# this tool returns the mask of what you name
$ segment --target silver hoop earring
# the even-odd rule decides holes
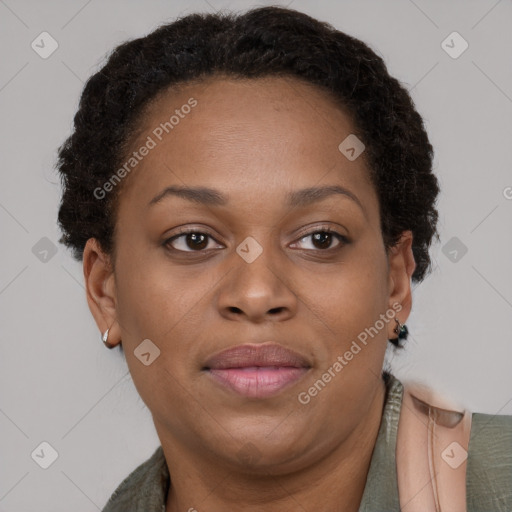
[[[103,333],[102,338],[102,340],[104,344],[107,348],[111,349],[115,347],[115,345],[111,345],[108,341],[109,328]]]

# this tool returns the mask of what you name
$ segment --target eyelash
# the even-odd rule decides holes
[[[338,246],[325,249],[305,249],[308,251],[315,251],[325,253],[341,249],[344,246],[350,243],[349,239],[345,236],[329,227],[323,227],[321,226],[311,231],[303,233],[299,236],[298,241],[318,233],[325,233],[333,235],[339,242]],[[204,235],[218,243],[212,235],[205,231],[191,228],[185,228],[163,242],[163,245],[171,251],[179,253],[202,253],[210,251],[206,249],[196,250],[191,250],[185,251],[173,248],[170,244],[174,241],[189,234],[200,234]]]

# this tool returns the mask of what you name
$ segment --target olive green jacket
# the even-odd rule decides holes
[[[467,512],[512,512],[512,416],[504,415],[499,416],[477,413],[473,413],[467,463],[466,484]],[[359,512],[396,512],[400,511],[395,454],[397,430],[403,393],[402,383],[391,374],[386,386],[387,394],[381,424],[372,457]],[[159,446],[151,457],[132,472],[117,488],[106,505],[102,512],[165,512],[165,504],[170,482],[169,473],[161,446]]]

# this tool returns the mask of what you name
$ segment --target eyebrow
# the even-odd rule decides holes
[[[223,193],[215,189],[204,187],[169,186],[159,193],[148,203],[148,207],[152,206],[160,202],[165,198],[170,197],[180,197],[199,204],[211,206],[224,206],[228,204],[229,200]],[[303,207],[322,200],[335,194],[343,195],[349,198],[359,206],[364,211],[364,207],[356,195],[349,190],[338,185],[328,185],[330,186],[312,187],[290,192],[286,196],[287,204],[291,207]]]

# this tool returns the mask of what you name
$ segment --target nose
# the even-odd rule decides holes
[[[283,321],[291,318],[296,314],[297,306],[297,296],[291,288],[290,275],[286,268],[286,260],[272,255],[270,249],[264,249],[256,259],[250,262],[242,257],[237,253],[233,254],[233,268],[222,282],[222,286],[216,298],[219,312],[226,319],[241,321],[243,320],[255,323],[262,323],[268,321]]]

